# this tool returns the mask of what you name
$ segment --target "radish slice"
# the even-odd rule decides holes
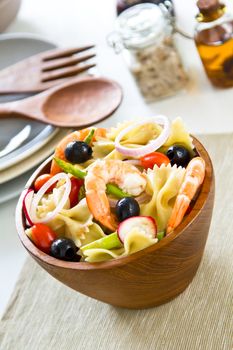
[[[30,215],[29,213],[31,220],[35,223],[45,223],[53,219],[63,208],[69,197],[69,196],[71,189],[71,183],[70,179],[68,175],[64,173],[58,173],[45,183],[35,195],[31,206]],[[48,189],[52,184],[62,179],[66,180],[65,181],[65,188],[63,196],[60,201],[56,207],[53,211],[48,213],[45,217],[41,218],[38,218],[36,212],[37,207],[41,199]]]
[[[139,122],[135,123],[122,130],[118,135],[115,140],[115,147],[118,152],[124,155],[130,156],[133,157],[141,157],[147,154],[157,150],[159,148],[165,143],[168,138],[170,134],[170,123],[167,117],[161,115]],[[120,142],[125,135],[126,134],[130,131],[136,127],[142,125],[147,124],[149,123],[153,123],[158,124],[163,126],[163,130],[159,136],[156,139],[152,140],[146,145],[135,148],[129,148],[124,146],[120,144]]]
[[[146,235],[151,238],[155,238],[157,233],[157,225],[155,220],[150,216],[134,216],[136,217],[132,217],[125,220],[118,226],[117,233],[120,240],[123,244],[128,233],[132,231],[132,230],[136,228],[140,231]]]
[[[33,223],[30,217],[30,212],[33,198],[34,194],[34,190],[32,189],[28,189],[23,200],[23,209],[27,222],[30,226],[33,226]]]

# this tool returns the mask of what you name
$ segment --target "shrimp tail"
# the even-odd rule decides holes
[[[177,197],[170,217],[167,226],[166,233],[168,234],[174,230],[181,222],[188,208],[191,201],[195,196],[199,188],[204,181],[205,171],[205,161],[199,157],[194,157],[189,163],[186,170],[183,182],[181,186]]]
[[[168,223],[167,228],[167,234],[168,234],[174,230],[174,228],[178,226],[182,220],[184,216],[184,215],[188,208],[190,203],[190,200],[186,195],[182,194],[181,195],[177,197],[177,200],[173,211]]]
[[[86,193],[86,198],[88,207],[91,212],[91,213],[95,213],[95,216],[100,223],[113,232],[116,230],[117,226],[117,222],[113,214],[111,214],[108,200],[104,192],[99,191],[98,193],[94,191],[89,191],[89,193]]]

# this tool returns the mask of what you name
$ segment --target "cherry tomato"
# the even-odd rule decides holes
[[[46,225],[41,223],[36,223],[38,224],[34,224],[31,229],[31,237],[33,241],[38,248],[44,252],[48,254],[50,253],[50,248],[52,243],[56,238],[57,240],[57,236],[51,228]]]
[[[153,168],[155,164],[159,167],[163,164],[167,165],[168,163],[169,165],[170,161],[168,157],[162,153],[158,152],[153,152],[146,155],[139,159],[143,168],[148,169],[148,168],[153,169]]]
[[[53,177],[53,175],[47,174],[43,174],[41,175],[36,179],[34,184],[34,188],[36,192],[39,191],[40,188],[49,180]],[[52,191],[55,186],[56,188],[56,183],[54,183],[54,184],[50,186],[48,190],[45,192],[48,193],[52,192]]]
[[[80,179],[78,179],[74,177],[73,177],[69,180],[71,180],[71,191],[69,196],[70,202],[70,206],[71,208],[78,204],[79,200],[78,199],[79,192],[81,187],[84,183],[84,181]]]

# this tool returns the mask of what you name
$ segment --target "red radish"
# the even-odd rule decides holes
[[[124,243],[124,241],[128,233],[132,231],[132,229],[137,228],[146,235],[151,238],[155,238],[157,233],[157,225],[155,219],[150,216],[135,216],[125,220],[119,224],[117,231],[118,236],[121,242]]]
[[[31,219],[29,214],[30,212],[31,207],[34,194],[34,190],[32,189],[28,189],[23,200],[23,210],[27,221],[30,226],[34,225]]]

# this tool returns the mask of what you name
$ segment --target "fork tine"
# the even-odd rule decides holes
[[[74,68],[72,67],[63,69],[55,71],[52,71],[42,77],[41,82],[47,82],[55,80],[73,76],[85,71],[97,65],[95,64],[88,64],[90,65],[86,65],[79,67]]]
[[[74,57],[57,59],[57,60],[47,64],[42,68],[42,72],[46,72],[58,69],[76,65],[77,64],[88,60],[96,56],[96,54],[90,54],[92,55],[87,55],[80,57]]]
[[[42,56],[42,60],[46,62],[47,61],[70,56],[74,54],[88,50],[92,48],[94,48],[95,45],[91,45],[82,47],[77,48],[63,49],[56,49],[52,51],[49,55],[48,53]]]

